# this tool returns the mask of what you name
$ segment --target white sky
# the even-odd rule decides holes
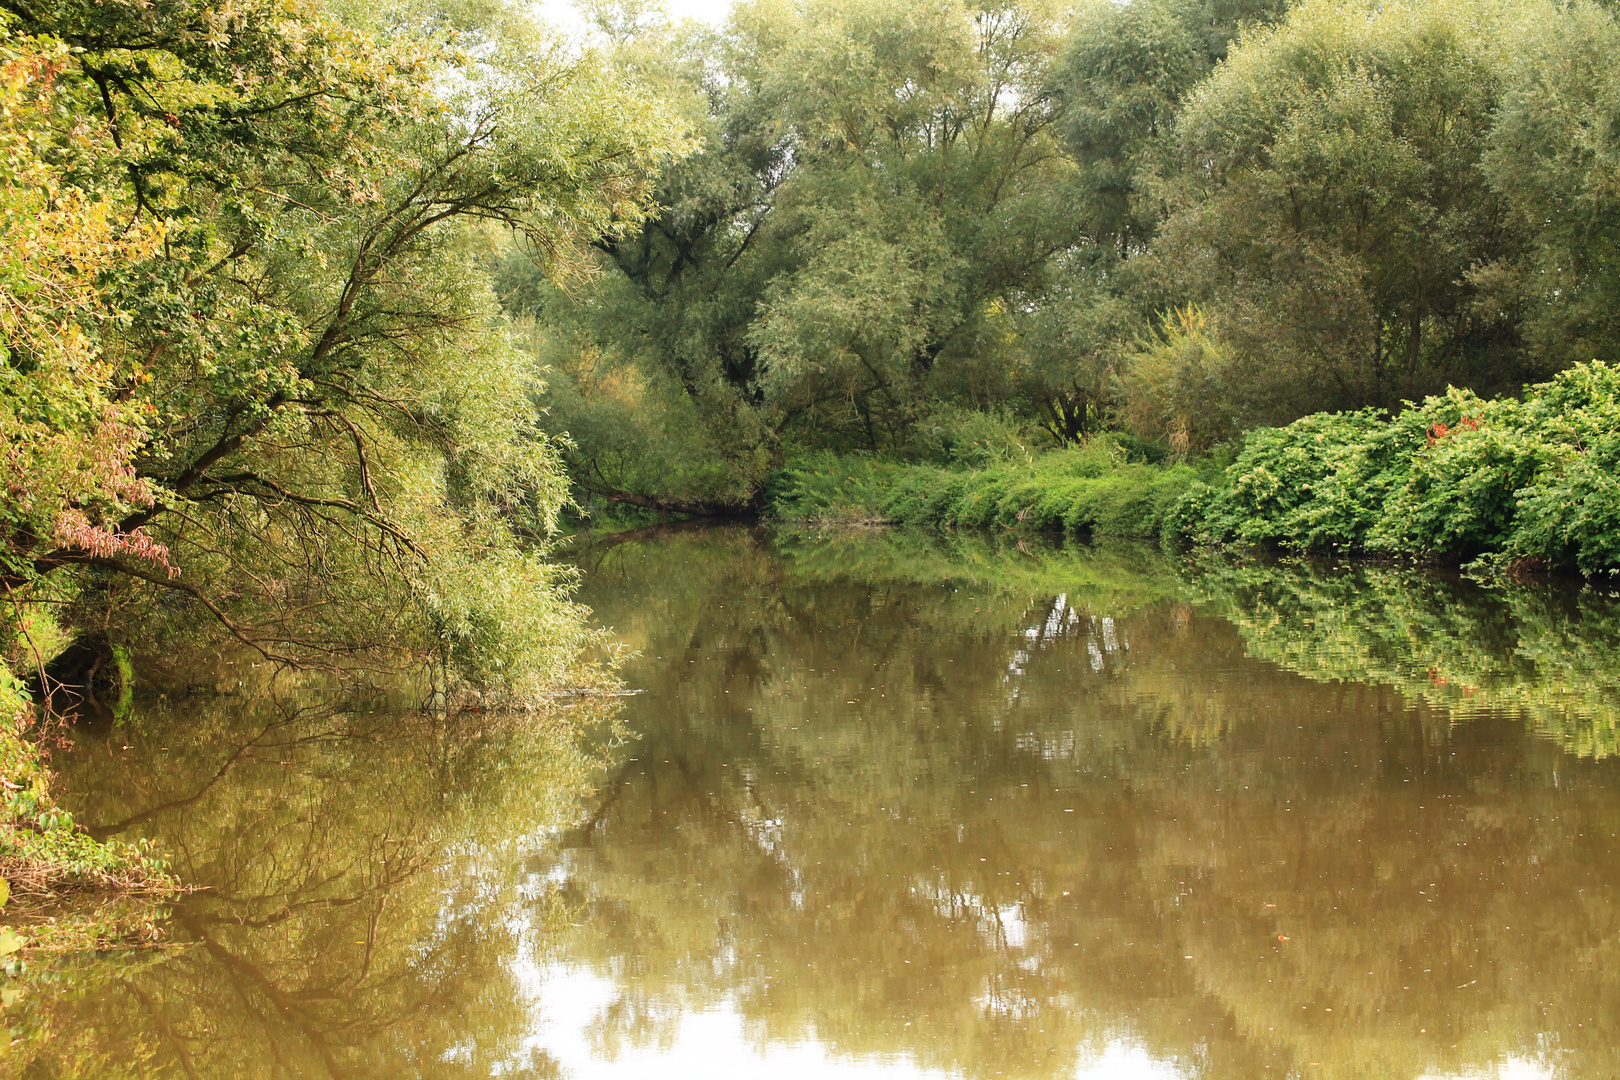
[[[732,5],[732,0],[662,0],[672,19],[693,18],[709,22],[717,26],[723,23]],[[580,25],[579,17],[569,0],[538,0],[537,6],[544,19],[567,30],[577,29]]]
[[[666,5],[672,17],[677,19],[689,17],[708,21],[716,25],[723,23],[732,5],[730,0],[666,0]]]

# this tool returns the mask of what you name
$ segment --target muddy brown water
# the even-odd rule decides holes
[[[412,714],[377,705],[297,711],[210,697],[147,705],[56,759],[78,819],[110,834],[152,838],[203,891],[174,906],[169,949],[45,964],[29,1006],[11,1011],[15,1067],[29,1076],[763,1078],[1384,1077],[1620,1077],[1620,756],[1615,756],[1620,604],[1590,587],[1510,589],[1381,568],[1178,559],[1147,549],[1047,549],[886,533],[800,537],[732,527],[658,532],[581,549],[582,598],[635,656],[622,673],[639,695],[536,723]]]

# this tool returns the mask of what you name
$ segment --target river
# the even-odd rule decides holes
[[[166,947],[44,964],[29,1005],[9,1017],[30,1076],[700,1078],[1620,1077],[1620,600],[1588,585],[1502,587],[1394,568],[1167,556],[1149,548],[1049,548],[883,532],[801,535],[728,527],[656,530],[579,549],[583,599],[625,649],[628,697],[515,717],[436,717],[375,702],[300,709],[213,695],[143,702],[126,721],[85,732],[55,760],[72,810],[99,835],[151,838],[201,890],[174,904]]]

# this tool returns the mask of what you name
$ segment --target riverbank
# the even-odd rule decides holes
[[[1311,414],[1285,427],[1248,431],[1229,465],[1217,457],[1164,465],[1131,459],[1124,446],[1104,434],[1077,448],[1054,451],[982,469],[953,469],[820,453],[790,464],[773,479],[768,500],[774,514],[789,520],[893,522],[945,528],[970,527],[1057,533],[1070,537],[1137,537],[1196,544],[1442,559],[1609,575],[1620,572],[1620,368],[1597,362],[1575,366],[1546,383],[1526,388],[1523,398],[1486,400],[1457,389],[1386,416],[1377,410]]]
[[[159,901],[176,895],[181,888],[151,844],[96,840],[54,799],[46,751],[37,731],[36,712],[8,672],[0,671],[0,838],[0,958],[28,951],[69,951],[156,940],[157,903],[130,903],[136,899]],[[70,912],[62,905],[75,900],[90,900],[88,905],[74,903]]]

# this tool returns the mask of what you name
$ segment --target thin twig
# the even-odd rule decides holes
[[[41,654],[29,631],[21,608],[9,581],[5,586],[7,594],[17,615],[19,632],[27,643],[35,658],[43,698],[42,707],[47,716],[51,711],[52,692]]]

